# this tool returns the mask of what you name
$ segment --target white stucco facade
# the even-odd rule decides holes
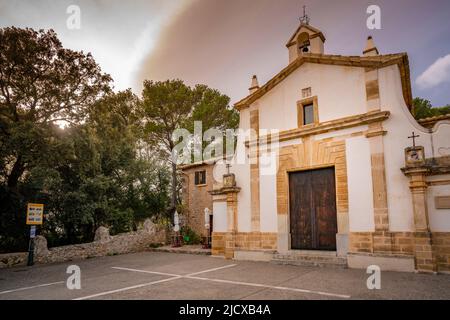
[[[351,232],[359,232],[374,231],[375,227],[374,223],[373,206],[372,176],[371,172],[370,151],[369,143],[365,137],[350,138],[346,140],[346,151],[347,165],[349,169],[347,173],[348,177],[349,212],[349,228]]]
[[[445,160],[450,154],[450,121],[440,121],[431,129],[423,127],[411,115],[412,99],[407,54],[379,55],[371,37],[362,57],[344,57],[323,54],[322,33],[313,28],[307,32],[320,44],[311,47],[313,51],[302,55],[292,42],[288,44],[290,64],[262,87],[255,86],[257,79],[253,77],[250,95],[234,105],[240,111],[240,127],[242,131],[237,140],[236,152],[231,170],[235,175],[238,188],[236,231],[240,236],[235,250],[261,250],[270,249],[285,253],[291,252],[289,193],[289,173],[332,167],[335,171],[337,228],[336,239],[338,255],[346,255],[349,249],[350,236],[354,233],[353,250],[370,253],[395,254],[414,254],[412,247],[403,248],[395,237],[406,237],[405,243],[414,240],[415,232],[429,232],[429,239],[432,232],[450,233],[450,208],[438,208],[435,204],[436,197],[450,197],[450,173],[441,173],[442,168],[433,167],[434,159]],[[424,174],[418,185],[408,171],[410,164],[404,157],[413,142],[408,138],[413,132],[417,135],[416,144],[424,148],[424,157],[421,163]],[[305,103],[314,108],[313,123],[303,123],[303,110]],[[276,169],[271,173],[266,170],[266,155],[272,155]],[[268,145],[266,136],[271,129],[278,133]],[[216,230],[224,233],[226,221],[220,220]],[[259,130],[259,138],[251,137],[248,130]],[[222,205],[214,209],[221,214],[227,211]],[[426,195],[426,200],[420,198],[417,187]],[[252,157],[254,146],[258,148],[257,157]],[[278,239],[275,245],[268,240],[274,236]],[[251,234],[251,240],[246,242],[245,234]],[[426,220],[427,227],[417,227]],[[384,241],[380,246],[375,237]],[[236,213],[229,209],[228,214]],[[367,242],[360,245],[358,241]]]
[[[320,108],[319,109],[319,118],[320,122],[325,122],[357,114],[361,114],[366,112],[366,103],[364,77],[364,70],[360,68],[342,67],[306,63],[295,71],[281,83],[257,101],[260,114],[260,128],[269,129],[289,130],[297,128],[297,101],[301,100],[301,89],[311,87],[312,89],[312,96],[318,96]]]
[[[301,88],[311,87],[313,96],[318,96],[318,110],[320,123],[365,113],[367,112],[366,93],[363,68],[314,64],[308,63],[300,67],[269,92],[259,99],[249,108],[241,111],[241,129],[250,129],[249,110],[257,105],[260,129],[277,129],[281,131],[297,129],[297,101],[301,99]],[[419,134],[418,144],[424,146],[427,158],[433,157],[433,149],[448,148],[450,138],[450,124],[440,123],[433,133],[418,124],[411,114],[404,100],[399,71],[396,64],[379,70],[380,102],[381,110],[390,111],[390,117],[383,123],[387,132],[383,139],[383,149],[385,157],[389,220],[391,231],[414,231],[412,200],[407,178],[400,169],[405,165],[404,149],[412,144],[408,137],[413,131]],[[373,198],[369,142],[364,136],[354,138],[345,138],[348,171],[349,219],[350,232],[374,231]],[[261,231],[275,233],[277,220],[276,213],[276,175],[260,175],[260,199]],[[245,232],[250,232],[250,165],[237,164],[234,170],[238,184],[242,189],[238,197],[239,203],[238,230]],[[442,212],[434,213],[434,209],[429,207],[433,228],[440,231],[450,231],[450,217]],[[367,126],[338,130],[313,136],[316,141],[333,137],[346,136],[358,130],[367,129]],[[245,138],[238,140],[237,153],[246,154]],[[301,140],[281,142],[280,147],[299,144]],[[439,189],[433,188],[432,194]]]
[[[227,207],[226,202],[214,202],[213,205],[213,213],[214,217],[213,232],[227,232]]]

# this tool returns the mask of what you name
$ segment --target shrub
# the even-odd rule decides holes
[[[202,243],[202,239],[200,235],[199,235],[193,230],[188,226],[183,226],[181,229],[181,234],[183,238],[184,243],[188,245],[200,244]]]

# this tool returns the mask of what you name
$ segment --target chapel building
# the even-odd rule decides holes
[[[408,57],[407,53],[381,54],[370,36],[361,56],[332,55],[324,51],[325,34],[303,21],[286,44],[289,58],[287,66],[261,87],[255,75],[252,79],[249,95],[234,105],[240,114],[240,130],[251,129],[254,134],[238,136],[235,157],[229,168],[219,161],[212,170],[198,167],[208,173],[208,183],[189,183],[190,195],[196,193],[195,188],[209,192],[197,191],[212,201],[207,204],[212,213],[212,254],[234,259],[277,261],[281,263],[327,265],[331,264],[359,268],[378,264],[382,270],[437,272],[450,272],[450,121],[448,117],[424,127],[412,117],[412,97]],[[203,208],[187,206],[203,218]],[[201,203],[190,197],[189,203]],[[195,171],[196,165],[188,168]]]

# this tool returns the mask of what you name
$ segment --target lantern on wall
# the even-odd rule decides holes
[[[204,214],[205,228],[209,230],[210,228],[210,217],[211,213],[209,209],[210,208],[205,208],[204,210]]]
[[[172,247],[181,247],[182,245],[181,237],[179,231],[180,231],[179,216],[178,212],[176,211],[175,210],[174,217],[174,226],[173,230],[175,233],[174,237],[173,235]]]
[[[175,211],[174,216],[174,230],[175,232],[179,232],[180,230],[179,219],[179,215],[177,211]]]
[[[204,211],[204,217],[205,227],[207,231],[206,236],[205,238],[204,236],[203,248],[206,249],[210,249],[211,247],[211,234],[212,230],[211,219],[211,210],[210,212],[209,208],[205,208]]]

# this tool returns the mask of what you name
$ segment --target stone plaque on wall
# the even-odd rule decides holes
[[[236,186],[235,175],[232,173],[228,174],[223,175],[223,186],[226,188],[231,188]]]
[[[415,166],[422,165],[425,163],[425,159],[424,148],[421,146],[417,146],[415,147],[409,147],[405,149],[405,158],[406,166]]]
[[[436,209],[450,209],[450,196],[437,196],[439,197],[435,197],[435,205]]]

